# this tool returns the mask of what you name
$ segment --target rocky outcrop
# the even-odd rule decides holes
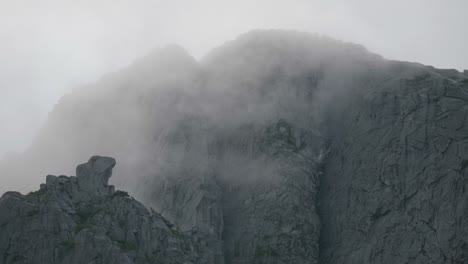
[[[114,191],[114,186],[109,186],[108,181],[112,174],[112,170],[115,165],[115,161],[113,158],[93,156],[87,163],[79,165],[76,170],[76,174],[78,185],[84,192],[88,193],[92,196],[109,194],[110,192]]]
[[[77,177],[57,176],[49,175],[45,184],[37,191],[24,195],[17,192],[7,192],[0,199],[0,262],[6,264],[13,263],[36,264],[51,263],[129,263],[198,263],[197,244],[187,235],[172,228],[168,221],[153,211],[150,211],[123,191],[114,191],[114,187],[107,184],[115,163],[113,158],[94,156],[88,162],[77,167]]]

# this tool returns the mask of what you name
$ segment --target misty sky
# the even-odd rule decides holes
[[[368,49],[390,59],[415,61],[441,68],[468,69],[468,22],[466,16],[468,1],[464,0],[310,0],[239,0],[233,1],[211,0],[152,0],[0,0],[0,158],[6,151],[21,151],[28,145],[57,100],[72,88],[96,80],[104,73],[117,70],[154,49],[174,42],[186,48],[195,58],[200,58],[212,48],[251,29],[270,28],[293,29],[324,34],[332,37],[365,45]]]

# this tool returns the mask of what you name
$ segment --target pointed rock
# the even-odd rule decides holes
[[[112,170],[116,163],[115,159],[110,157],[92,156],[88,162],[77,166],[76,170],[76,174],[79,186],[90,195],[103,195],[108,194],[114,190],[114,186],[108,184],[109,179],[112,174]]]

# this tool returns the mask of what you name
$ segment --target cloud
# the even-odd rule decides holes
[[[48,0],[40,1],[18,0],[14,1],[0,0],[0,132],[0,156],[10,150],[21,151],[27,147],[57,100],[71,89],[96,80],[102,75],[130,64],[135,58],[143,56],[155,48],[174,43],[181,45],[200,60],[211,48],[254,28],[274,28],[293,29],[324,34],[337,38],[362,44],[389,59],[416,61],[444,68],[468,69],[468,32],[464,11],[468,9],[468,2],[463,0],[431,1],[416,0],[410,1],[333,0],[329,1],[307,0],[263,0],[255,1],[239,0],[235,1],[203,0],[199,1],[177,0],[102,0],[94,1]]]

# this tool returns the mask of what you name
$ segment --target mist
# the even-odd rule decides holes
[[[266,29],[271,28],[292,29],[323,34],[364,45],[370,50],[390,59],[415,61],[441,68],[455,68],[461,70],[468,68],[466,47],[468,43],[468,32],[464,11],[468,9],[468,4],[462,0],[438,1],[345,1],[245,1],[105,1],[60,1],[48,0],[39,2],[2,0],[0,4],[0,91],[1,95],[0,114],[2,136],[0,142],[0,157],[7,152],[22,152],[30,143],[56,102],[71,89],[94,81],[104,74],[124,67],[132,63],[136,58],[144,56],[156,48],[175,43],[183,47],[198,61],[213,48],[251,29]]]
[[[156,1],[142,0],[60,1],[56,0],[0,2],[0,254],[5,263],[83,263],[98,261],[104,263],[349,263],[466,263],[468,211],[467,172],[468,151],[468,93],[466,1],[381,1],[359,0],[303,1]]]
[[[467,2],[454,1],[396,1],[389,3],[370,1],[258,1],[191,1],[43,1],[39,4],[28,1],[0,2],[0,95],[0,119],[1,123],[0,156],[4,156],[6,171],[1,178],[2,192],[8,189],[31,190],[46,173],[72,174],[76,164],[95,154],[108,154],[124,161],[116,175],[129,174],[136,166],[141,177],[157,174],[186,162],[185,170],[200,169],[202,174],[218,165],[211,164],[213,138],[228,137],[247,123],[274,127],[276,120],[285,120],[297,127],[317,128],[324,107],[341,95],[350,82],[369,68],[353,65],[353,57],[379,68],[382,57],[366,52],[370,50],[388,59],[415,61],[437,67],[467,69],[468,54],[465,50],[468,40],[463,11],[468,7]],[[246,47],[249,54],[239,53],[243,38],[233,44],[227,41],[253,29],[283,29],[314,33],[323,47],[306,47],[296,38],[294,46],[272,47],[272,52]],[[270,162],[255,154],[244,156],[245,149],[238,154],[228,153],[226,160],[220,159],[213,163],[234,166],[251,163],[249,175],[259,175],[258,168],[269,167]],[[322,35],[365,45],[342,51],[341,44]],[[188,126],[192,139],[180,144],[179,126]],[[139,189],[128,178],[116,176],[116,183],[134,190]],[[327,69],[329,75],[321,76],[322,62],[344,56]],[[297,84],[292,81],[308,75],[314,76],[312,81]],[[273,34],[258,46],[278,42]],[[326,151],[319,147],[309,158],[313,159]],[[17,159],[30,164],[27,168],[17,168]],[[251,165],[253,155],[262,165]],[[279,71],[284,80],[277,80],[273,75]],[[271,86],[268,92],[261,92],[265,83]],[[308,131],[320,138],[322,131]],[[324,51],[326,55],[314,54],[314,49]],[[236,146],[250,145],[245,142],[236,142]],[[291,82],[297,91],[290,93]],[[167,148],[167,140],[176,142]],[[311,85],[317,88],[312,92],[308,90]]]
[[[37,186],[46,174],[73,175],[76,164],[95,154],[115,157],[118,161],[112,183],[131,192],[135,196],[155,207],[154,190],[171,177],[216,179],[233,185],[257,182],[275,182],[287,170],[302,168],[320,162],[326,151],[321,123],[323,114],[339,95],[345,96],[358,81],[355,76],[363,76],[371,67],[376,68],[384,61],[380,56],[370,53],[362,46],[341,42],[327,37],[294,31],[274,30],[261,30],[243,34],[235,40],[215,49],[199,62],[180,46],[172,45],[153,51],[122,70],[104,75],[99,81],[74,89],[59,100],[30,147],[22,155],[8,155],[2,164],[2,179],[9,184],[1,187],[27,191]],[[300,160],[282,160],[283,148],[302,152]],[[310,146],[302,151],[303,145]]]

